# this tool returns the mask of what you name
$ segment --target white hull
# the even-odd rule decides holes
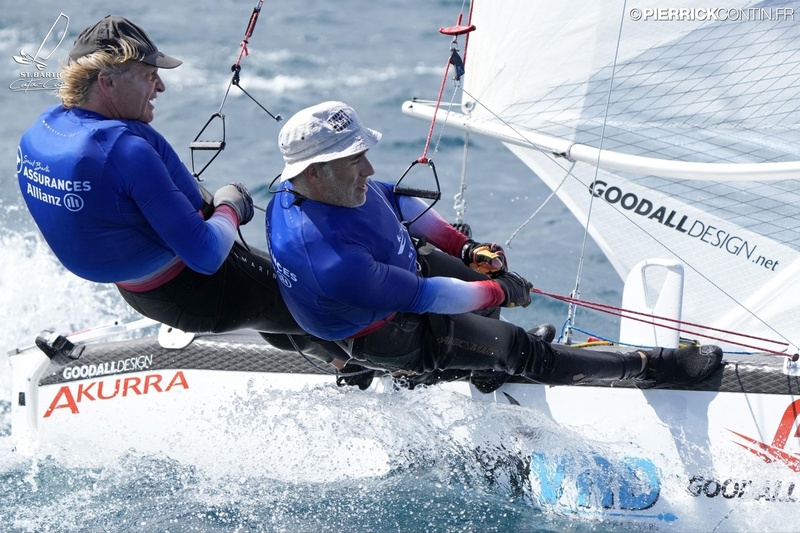
[[[729,515],[735,512],[737,521],[747,515],[748,524],[765,519],[771,524],[780,513],[792,513],[800,500],[800,458],[796,433],[799,404],[793,396],[700,391],[640,390],[590,387],[548,387],[511,384],[503,390],[525,405],[549,414],[556,423],[574,430],[583,438],[603,443],[594,458],[532,453],[531,490],[543,507],[558,512],[596,517],[655,530],[711,531],[721,523],[723,531]],[[759,442],[768,445],[787,437],[785,447],[777,449],[786,454],[786,463],[765,452],[758,456]]]
[[[748,528],[760,519],[773,524],[776,516],[796,510],[800,496],[799,378],[784,375],[779,356],[751,357],[744,359],[727,358],[723,369],[693,390],[641,390],[625,386],[548,386],[510,381],[493,394],[483,395],[464,380],[435,385],[481,401],[520,405],[519,409],[531,409],[531,420],[541,420],[533,411],[546,414],[560,428],[593,445],[593,453],[575,453],[565,444],[563,453],[532,451],[524,459],[530,499],[545,511],[665,531],[712,530],[733,515],[747,517]],[[238,431],[242,417],[266,416],[264,411],[253,412],[253,399],[310,388],[318,390],[336,386],[333,377],[312,366],[296,354],[272,350],[253,333],[221,336],[199,336],[185,348],[165,349],[153,338],[89,344],[79,359],[65,365],[55,365],[35,347],[11,353],[15,374],[12,433],[18,453],[69,451],[69,457],[103,461],[106,457],[133,449],[140,453],[164,454],[176,460],[201,467],[224,460],[217,435]],[[367,442],[353,442],[348,454],[359,458],[358,467],[347,471],[348,476],[379,476],[388,473],[385,458]],[[378,379],[365,394],[378,394],[394,388],[391,377]]]

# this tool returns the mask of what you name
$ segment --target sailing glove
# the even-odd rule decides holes
[[[226,185],[217,190],[214,196],[214,206],[226,205],[232,208],[236,213],[239,219],[239,226],[244,225],[252,219],[254,214],[253,202],[251,196],[245,186],[240,183]]]
[[[502,247],[495,243],[478,243],[471,239],[463,246],[461,252],[461,258],[464,263],[471,268],[492,277],[497,276],[507,271],[507,266],[506,257]]]
[[[516,306],[527,307],[531,302],[531,298],[530,291],[534,288],[532,284],[515,272],[505,272],[493,279],[501,286],[505,296],[505,300],[501,305],[504,307],[518,307]]]

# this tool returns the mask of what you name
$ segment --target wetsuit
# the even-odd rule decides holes
[[[598,379],[619,379],[642,366],[639,357],[629,365],[614,356],[606,363],[593,365],[579,349],[559,348],[560,353],[575,351],[574,357],[557,357],[552,347],[515,325],[470,312],[494,307],[505,301],[500,285],[488,280],[464,281],[448,277],[423,277],[417,273],[417,256],[409,237],[422,238],[455,257],[467,239],[431,209],[406,230],[400,219],[411,220],[426,207],[419,199],[394,195],[390,184],[369,180],[365,205],[355,208],[333,206],[303,198],[291,191],[291,181],[273,198],[267,210],[267,228],[270,251],[287,305],[304,329],[324,339],[347,339],[352,357],[375,368],[421,372],[452,369],[479,370],[494,369],[552,383],[573,383],[576,375]]]
[[[252,252],[235,242],[238,217],[227,205],[201,213],[204,202],[198,184],[166,140],[149,125],[135,120],[114,120],[84,109],[66,109],[59,105],[47,109],[23,135],[18,150],[17,174],[20,188],[27,205],[44,238],[63,265],[74,274],[91,281],[116,283],[124,299],[141,314],[182,330],[222,332],[249,327],[263,332],[304,334],[281,299],[271,261],[264,253]],[[286,341],[280,347],[293,348]]]

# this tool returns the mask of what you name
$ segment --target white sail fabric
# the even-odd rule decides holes
[[[505,0],[475,0],[472,22],[476,27],[466,47],[462,121],[450,116],[447,122],[496,135],[550,187],[588,229],[623,278],[637,262],[649,258],[676,258],[686,266],[683,320],[800,345],[800,113],[800,19],[800,3],[715,2],[711,10],[707,2],[669,2],[670,11],[660,2],[600,2]],[[761,341],[743,340],[770,350],[784,347]],[[551,152],[568,153],[572,158],[558,157]]]

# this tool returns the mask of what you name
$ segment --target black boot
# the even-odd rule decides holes
[[[495,391],[509,379],[510,375],[506,372],[491,370],[472,370],[470,377],[470,381],[475,388],[480,392],[484,394],[489,394]],[[551,343],[555,338],[556,330],[554,326],[550,324],[541,324],[528,331],[529,335],[536,337],[547,343]]]
[[[559,344],[546,344],[538,347],[540,349],[528,359],[522,370],[521,375],[538,382],[549,384],[561,384],[566,385],[584,382],[613,381],[628,380],[644,376],[647,368],[648,358],[644,352],[631,352],[623,353],[583,348],[577,348]]]
[[[648,363],[645,375],[635,381],[642,386],[685,386],[701,381],[709,376],[720,366],[723,354],[720,347],[712,345],[693,345],[687,347],[676,349],[656,348],[651,351],[641,351],[647,357]]]

